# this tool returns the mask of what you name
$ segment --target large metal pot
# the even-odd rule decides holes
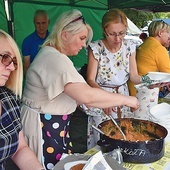
[[[100,149],[104,152],[109,152],[115,149],[120,148],[121,152],[122,152],[123,160],[124,162],[141,163],[150,163],[156,161],[161,158],[164,154],[164,150],[165,142],[164,140],[167,135],[167,129],[160,125],[150,121],[137,119],[129,118],[122,118],[124,119],[118,120],[115,121],[120,125],[120,121],[127,121],[125,120],[132,121],[132,125],[133,127],[137,126],[138,128],[144,126],[145,128],[148,126],[152,128],[151,132],[149,127],[147,133],[152,136],[156,138],[154,139],[153,139],[145,141],[131,141],[119,139],[114,139],[105,135],[101,135],[101,139],[96,143],[102,148]],[[107,120],[109,121],[102,122],[97,128],[102,129],[102,127],[107,125],[111,120]],[[124,130],[122,126],[122,130]],[[126,133],[126,131],[123,132]],[[154,134],[153,132],[154,129]]]

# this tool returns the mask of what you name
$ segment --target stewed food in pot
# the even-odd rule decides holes
[[[124,133],[126,137],[126,140],[134,142],[137,141],[144,141],[158,139],[165,135],[164,134],[161,130],[162,129],[156,128],[156,127],[154,123],[147,121],[131,121],[134,119],[122,119],[116,122],[118,123],[118,124]],[[114,125],[112,121],[109,121],[105,122],[107,123],[103,122],[101,127],[100,125],[99,127],[104,133],[107,136],[114,139],[124,140],[124,139],[118,128]]]

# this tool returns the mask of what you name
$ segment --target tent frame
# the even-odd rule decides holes
[[[119,0],[118,2],[114,0],[63,0],[59,2],[51,2],[43,0],[42,1],[38,0],[3,0],[5,5],[6,12],[7,22],[8,28],[8,32],[12,35],[10,36],[14,36],[14,29],[13,25],[14,19],[13,7],[14,3],[24,3],[44,5],[63,6],[67,6],[79,8],[79,7],[83,8],[87,8],[97,10],[107,10],[113,8],[117,8],[124,9],[129,8],[133,9],[146,11],[153,12],[166,12],[170,11],[170,1],[168,0],[137,0],[139,1],[133,0]],[[89,2],[92,2],[96,5],[91,6]],[[87,1],[86,3],[84,2]]]

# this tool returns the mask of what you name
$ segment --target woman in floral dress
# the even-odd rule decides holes
[[[90,86],[104,89],[104,90],[115,93],[119,93],[125,95],[129,95],[129,91],[128,89],[127,82],[129,78],[135,84],[139,84],[142,78],[138,74],[135,57],[136,53],[136,46],[133,41],[124,39],[128,25],[127,24],[127,19],[125,14],[121,11],[117,9],[112,9],[104,14],[102,19],[103,39],[93,42],[89,45],[88,56],[87,81]],[[125,106],[120,106],[122,107],[104,109],[92,108],[85,112],[89,115],[88,119],[88,123],[98,126],[101,122],[108,119],[107,114],[111,112],[114,118],[127,117],[130,112],[130,108]],[[88,138],[87,145],[88,149],[94,146],[99,139],[99,134],[92,129],[90,125],[88,127]]]

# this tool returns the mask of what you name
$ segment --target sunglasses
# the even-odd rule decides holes
[[[69,25],[70,24],[76,22],[80,20],[82,20],[82,21],[85,25],[85,20],[83,16],[81,16],[73,20],[66,25],[65,25],[63,29]]]
[[[1,62],[3,65],[8,66],[13,62],[15,69],[16,71],[17,67],[17,61],[16,57],[12,58],[9,54],[0,54],[1,58],[2,56]]]

